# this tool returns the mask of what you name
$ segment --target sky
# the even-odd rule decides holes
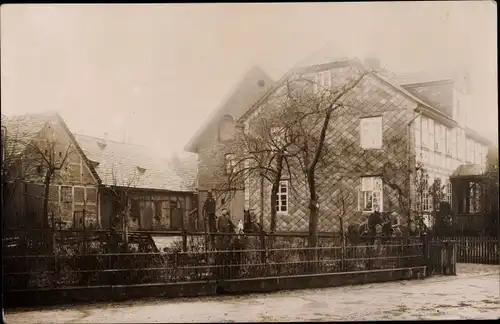
[[[338,48],[339,56],[378,56],[383,66],[395,72],[425,71],[447,67],[459,67],[468,69],[473,86],[475,107],[469,118],[471,127],[496,141],[498,128],[496,4],[489,1],[451,2],[420,2],[227,4],[61,5],[11,4],[1,6],[1,106],[3,114],[18,114],[30,112],[59,111],[73,132],[100,137],[107,133],[109,139],[124,140],[127,135],[130,142],[148,146],[165,155],[182,151],[184,146],[222,101],[230,89],[252,65],[258,64],[275,80],[302,59],[326,45]]]

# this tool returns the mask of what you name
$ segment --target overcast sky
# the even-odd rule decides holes
[[[327,44],[339,49],[339,55],[379,55],[384,66],[396,72],[430,70],[443,67],[460,66],[469,69],[477,105],[470,119],[473,127],[496,140],[498,127],[496,4],[486,2],[449,2],[269,4],[113,5],[3,5],[1,9],[1,86],[2,112],[7,114],[56,110],[60,112],[72,131],[95,136],[108,132],[111,139],[122,140],[128,130],[132,142],[149,146],[167,154],[173,151],[180,151],[245,71],[257,63],[274,78],[278,78],[298,61]]]

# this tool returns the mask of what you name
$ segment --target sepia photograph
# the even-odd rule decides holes
[[[492,1],[369,1],[365,2],[85,4],[4,4],[0,6],[1,110],[2,312],[5,323],[173,323],[464,320],[500,318],[500,233],[499,204],[497,4]]]

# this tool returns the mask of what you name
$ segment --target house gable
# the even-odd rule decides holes
[[[273,82],[271,78],[259,67],[253,67],[247,71],[242,79],[229,93],[222,103],[208,119],[204,125],[200,128],[184,148],[187,152],[198,153],[199,146],[207,145],[206,141],[212,141],[218,137],[218,131],[220,123],[227,115],[236,120],[256,101],[269,89]]]

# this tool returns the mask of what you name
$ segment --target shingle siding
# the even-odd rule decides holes
[[[323,232],[338,231],[340,226],[339,217],[340,213],[339,204],[334,201],[340,196],[341,190],[350,194],[351,198],[346,207],[346,215],[347,223],[356,222],[361,215],[358,209],[358,192],[360,188],[360,177],[364,175],[377,174],[387,160],[394,161],[404,169],[408,164],[406,123],[413,114],[408,113],[417,105],[375,78],[367,77],[355,92],[351,102],[356,105],[357,109],[344,109],[336,113],[332,119],[327,135],[329,139],[330,149],[336,150],[345,147],[345,141],[351,143],[349,150],[342,154],[332,163],[318,166],[317,175],[317,189],[319,197],[320,213],[318,224],[318,231]],[[277,231],[307,231],[309,218],[308,201],[308,191],[305,183],[292,180],[294,189],[289,197],[289,211],[287,215],[277,215]],[[363,151],[360,146],[360,118],[373,115],[382,115],[383,121],[383,150]],[[258,215],[260,211],[260,181],[252,178],[249,182],[249,205]],[[385,184],[384,189],[384,210],[398,209],[398,200],[396,192]],[[270,226],[270,184],[266,181],[264,192],[264,227],[268,230]],[[393,181],[403,188],[406,182],[407,172],[397,172]],[[352,166],[357,166],[356,170],[352,170]],[[346,73],[343,68],[339,73]]]

